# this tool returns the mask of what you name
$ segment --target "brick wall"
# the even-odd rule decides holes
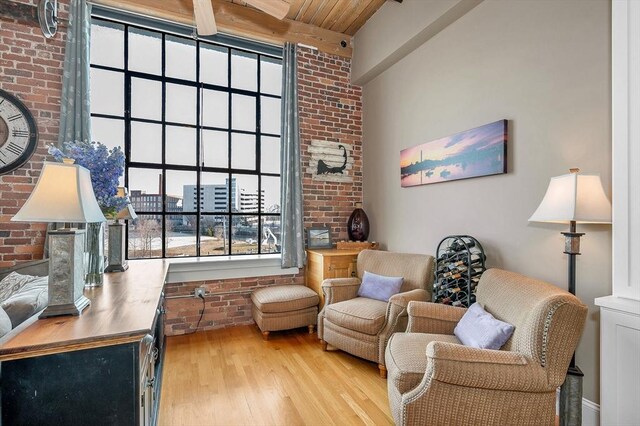
[[[203,305],[202,300],[191,297],[174,299],[168,299],[166,305],[165,331],[167,335],[181,334],[194,331],[204,307],[204,313],[197,330],[213,329],[253,323],[251,311],[250,293],[255,289],[275,285],[304,284],[304,277],[301,273],[297,275],[289,275],[245,278],[241,279],[199,281],[180,283],[170,283],[165,285],[165,295],[169,297],[179,295],[188,296],[193,294],[196,287],[205,287],[207,294]]]
[[[16,20],[0,15],[0,88],[19,98],[31,111],[37,124],[39,134],[38,147],[31,159],[22,167],[8,174],[0,176],[0,267],[11,266],[18,262],[42,258],[45,224],[11,223],[10,219],[21,207],[33,189],[39,175],[47,151],[46,144],[57,142],[58,132],[62,73],[68,1],[59,2],[59,12],[63,21],[54,38],[47,40],[42,34],[36,21],[24,19]],[[15,2],[35,7],[37,0],[20,0]]]
[[[312,140],[322,140],[347,143],[353,146],[353,182],[347,183],[325,182],[312,179],[312,175],[305,172],[303,179],[304,219],[305,227],[318,226],[330,227],[335,241],[348,239],[346,224],[356,202],[362,202],[362,88],[350,85],[350,60],[305,48],[298,48],[298,79],[302,164],[302,169],[306,171],[310,164],[311,157],[309,149]]]
[[[353,182],[347,183],[324,182],[315,180],[307,172],[303,176],[304,227],[319,226],[330,226],[335,240],[347,239],[346,223],[357,202],[362,201],[362,88],[350,85],[350,60],[305,48],[298,48],[298,82],[300,117],[302,168],[306,171],[310,161],[309,148],[312,140],[326,140],[346,143],[353,146]],[[292,284],[304,284],[304,272],[297,275],[288,275],[277,277],[260,277],[235,280],[220,280],[166,284],[166,296],[191,296],[195,288],[201,286],[207,287],[207,295],[204,306],[204,314],[198,330],[212,329],[252,323],[250,293],[252,289],[271,285]],[[202,310],[202,300],[191,297],[167,300],[166,335],[182,334],[194,331]]]

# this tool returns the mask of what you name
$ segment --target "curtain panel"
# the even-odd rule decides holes
[[[71,0],[67,35],[65,49],[65,58],[64,62],[61,101],[60,127],[58,145],[68,141],[91,141],[90,92],[90,46],[91,24],[91,6],[84,0]]]
[[[298,103],[297,76],[297,63],[296,44],[286,43],[283,50],[283,65],[281,113],[282,120],[281,139],[281,258],[282,268],[298,267],[303,268],[305,260],[302,191],[302,179]]]

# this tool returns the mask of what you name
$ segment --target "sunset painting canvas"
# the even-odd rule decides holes
[[[401,186],[406,187],[484,176],[506,173],[507,169],[506,157],[507,141],[507,120],[500,120],[495,122],[413,147],[402,150],[400,159],[401,175]]]

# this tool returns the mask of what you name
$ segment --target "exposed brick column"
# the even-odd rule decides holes
[[[310,165],[311,157],[309,149],[312,140],[322,140],[347,143],[353,146],[353,182],[349,183],[326,182],[314,180],[309,172],[303,175],[304,219],[305,227],[318,226],[327,226],[331,228],[334,241],[348,239],[346,224],[356,202],[362,202],[362,88],[350,84],[351,61],[345,58],[334,56],[306,48],[298,47],[298,81],[302,162],[302,167],[305,172]]]
[[[36,22],[15,20],[0,16],[0,88],[19,98],[29,109],[33,115],[38,127],[39,137],[37,150],[28,162],[18,169],[8,174],[0,176],[0,267],[12,266],[17,262],[40,259],[42,256],[46,224],[13,223],[9,222],[11,218],[22,206],[32,191],[39,175],[47,152],[46,144],[57,142],[58,135],[62,72],[64,57],[64,48],[68,10],[68,0],[59,1],[59,13],[62,21],[57,34],[51,39],[45,38]],[[37,0],[20,0],[15,2],[36,6]]]

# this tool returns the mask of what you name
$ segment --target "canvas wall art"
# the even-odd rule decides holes
[[[507,169],[506,151],[507,147],[507,120],[501,120],[442,138],[413,147],[402,150],[400,158],[401,176],[401,187],[407,187],[491,175],[506,173]]]
[[[314,180],[333,182],[353,182],[353,150],[351,145],[346,143],[329,141],[316,140],[312,140],[308,151],[311,157],[306,172],[310,174]]]

